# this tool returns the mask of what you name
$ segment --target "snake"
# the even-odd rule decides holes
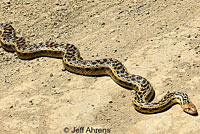
[[[2,48],[9,52],[15,52],[20,59],[29,60],[40,57],[50,57],[63,59],[62,60],[64,67],[64,69],[70,72],[81,75],[92,76],[102,76],[106,75],[111,77],[111,79],[119,85],[133,91],[133,105],[136,111],[146,114],[150,114],[159,113],[167,110],[176,104],[179,104],[183,110],[185,112],[191,115],[195,115],[198,114],[196,106],[191,102],[187,94],[183,92],[177,91],[170,92],[168,91],[159,101],[155,102],[153,100],[155,96],[155,92],[152,86],[149,81],[145,78],[139,75],[132,74],[127,71],[127,68],[119,60],[111,58],[107,58],[95,60],[84,60],[81,56],[78,48],[75,47],[75,45],[68,43],[58,43],[50,41],[41,42],[37,44],[29,41],[26,41],[24,37],[20,37],[16,35],[16,31],[12,25],[7,23],[0,23],[0,40]]]

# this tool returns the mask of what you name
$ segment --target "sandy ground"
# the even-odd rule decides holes
[[[0,0],[0,22],[6,23],[9,22],[16,28],[18,36],[23,36],[27,39],[36,43],[48,40],[73,43],[79,48],[82,55],[85,59],[98,59],[106,57],[112,57],[118,59],[128,68],[129,72],[141,75],[149,80],[152,84],[156,92],[156,96],[155,100],[159,100],[168,91],[180,91],[188,93],[192,101],[199,111],[200,105],[200,15],[200,4],[198,0],[144,0],[142,1],[136,0],[129,1],[117,0],[29,0]],[[116,84],[108,77],[90,77],[73,74],[66,71],[62,71],[62,60],[44,57],[31,60],[20,60],[15,54],[7,52],[0,48],[0,125],[0,134],[46,134],[59,134],[71,133],[75,126],[78,133],[86,133],[93,128],[100,130],[97,132],[93,131],[92,133],[133,134],[197,134],[200,130],[200,116],[191,116],[183,112],[179,105],[176,105],[167,111],[162,113],[150,115],[142,114],[135,111],[132,102],[132,93]]]

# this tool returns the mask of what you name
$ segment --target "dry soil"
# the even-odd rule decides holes
[[[31,41],[37,43],[49,40],[59,42],[73,43],[79,48],[82,55],[85,59],[99,59],[107,57],[112,57],[121,61],[127,68],[132,73],[140,75],[148,79],[154,87],[156,94],[155,100],[161,99],[163,95],[170,91],[179,91],[186,92],[199,111],[200,107],[200,4],[199,0],[122,0],[0,0],[0,22],[6,23],[10,23],[15,27],[18,36],[22,36]],[[6,52],[1,46],[0,54],[0,134],[59,134],[71,133],[75,126],[78,133],[86,133],[86,129],[90,129],[93,133],[98,133],[91,129],[98,129],[99,133],[126,134],[199,134],[200,130],[200,116],[192,116],[184,113],[179,105],[175,105],[170,109],[162,113],[149,115],[138,113],[134,108],[132,104],[132,93],[128,90],[121,87],[108,77],[92,77],[77,75],[63,70],[62,60],[58,59],[44,57],[31,60],[21,60],[15,54]]]

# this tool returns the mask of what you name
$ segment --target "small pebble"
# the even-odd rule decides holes
[[[116,42],[120,42],[120,40],[116,40]]]
[[[52,88],[55,88],[57,86],[53,85]]]
[[[123,94],[122,97],[123,98],[127,97]]]
[[[32,99],[31,101],[28,102],[32,105],[33,105]]]
[[[184,73],[186,71],[183,69],[181,69],[178,71]]]
[[[190,38],[192,36],[189,34],[188,33],[187,38]]]
[[[128,57],[127,57],[123,60],[127,61],[128,59]]]
[[[100,24],[104,26],[106,24],[103,22],[104,23]]]
[[[65,71],[66,71],[66,68],[64,67],[60,70]]]
[[[147,14],[150,14],[150,12],[148,11],[144,12]]]
[[[123,23],[126,25],[128,25],[128,22]]]
[[[54,76],[53,73],[50,73],[50,77],[53,77]]]
[[[5,78],[5,83],[9,83],[10,82],[6,79]]]
[[[116,50],[112,51],[115,53],[118,51]]]
[[[61,37],[58,35],[53,36],[56,38],[57,38]]]

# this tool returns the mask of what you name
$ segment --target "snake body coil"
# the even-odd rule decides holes
[[[170,107],[174,104],[178,103],[182,108],[185,112],[194,115],[198,113],[195,106],[189,99],[187,94],[182,92],[175,92],[167,93],[160,101],[156,102],[151,102],[154,95],[154,90],[150,83],[144,78],[138,75],[130,74],[122,63],[116,59],[108,58],[97,60],[85,60],[81,57],[78,49],[74,45],[70,44],[65,44],[63,43],[59,44],[52,42],[47,41],[47,42],[37,45],[33,43],[25,41],[24,37],[17,37],[14,29],[11,25],[0,23],[0,41],[3,48],[8,51],[16,52],[19,58],[24,59],[32,59],[37,57],[46,56],[51,57],[62,58],[65,69],[71,72],[84,75],[109,75],[117,84],[135,91],[133,101],[136,110],[143,113],[156,113],[164,111]]]

